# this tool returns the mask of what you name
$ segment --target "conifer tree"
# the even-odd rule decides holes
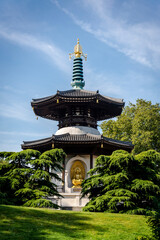
[[[16,195],[20,196],[24,199],[25,205],[24,203],[25,206],[38,207],[51,207],[58,208],[59,206],[47,198],[50,196],[54,196],[61,197],[57,190],[57,186],[54,182],[53,184],[53,179],[55,180],[62,181],[62,179],[58,176],[57,171],[62,171],[63,169],[62,165],[65,157],[65,154],[62,149],[55,149],[44,152],[38,157],[40,158],[34,158],[30,159],[27,163],[31,164],[31,173],[29,179],[25,182],[24,187],[16,191]]]
[[[18,205],[22,205],[24,202],[26,200],[16,194],[18,190],[23,188],[26,182],[28,182],[29,179],[32,173],[33,169],[32,170],[28,163],[28,162],[31,158],[36,159],[34,158],[39,158],[40,154],[40,152],[35,150],[27,149],[29,150],[25,150],[11,154],[6,160],[9,162],[8,169],[7,173],[5,175],[8,179],[9,180],[12,191],[14,191],[14,195],[16,202],[15,204]]]
[[[82,183],[82,196],[88,195],[90,200],[88,204],[84,207],[83,211],[98,211],[121,212],[128,212],[138,214],[151,214],[153,210],[157,209],[160,199],[160,173],[159,169],[160,163],[160,154],[153,150],[149,150],[135,156],[123,150],[118,150],[113,152],[111,156],[99,156],[96,160],[96,164],[95,168],[89,171],[90,177]]]
[[[9,179],[8,178],[5,174],[9,171],[9,162],[5,159],[8,159],[6,158],[13,154],[13,152],[0,152],[0,204],[13,204],[15,201],[14,192],[11,188]]]
[[[62,171],[62,166],[65,156],[65,154],[62,149],[55,149],[47,151],[41,154],[39,151],[28,149],[29,150],[24,150],[20,152],[11,154],[7,159],[8,162],[5,166],[3,163],[3,170],[4,171],[0,170],[0,175],[3,179],[0,179],[0,185],[4,179],[8,179],[7,180],[11,190],[14,194],[14,199],[15,199],[14,203],[20,205],[24,204],[25,206],[38,207],[52,207],[57,208],[59,205],[52,203],[53,202],[47,198],[50,196],[54,196],[61,197],[57,190],[57,184],[53,183],[53,179],[55,180],[62,181],[60,177],[58,176],[57,171]],[[6,194],[6,192],[3,193]]]

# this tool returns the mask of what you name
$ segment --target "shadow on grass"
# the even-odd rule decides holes
[[[50,210],[25,208],[10,206],[0,205],[0,223],[1,221],[0,230],[0,236],[1,240],[29,240],[33,239],[36,240],[62,239],[89,239],[87,235],[87,231],[99,232],[107,231],[103,227],[92,225],[92,217],[81,214],[78,212],[74,212],[54,211]]]

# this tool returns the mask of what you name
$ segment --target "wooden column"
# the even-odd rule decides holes
[[[93,167],[93,154],[90,154],[90,169],[94,168]]]

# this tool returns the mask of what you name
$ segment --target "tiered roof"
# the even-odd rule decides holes
[[[83,90],[85,83],[83,77],[83,73],[82,56],[86,59],[87,55],[82,53],[82,48],[80,45],[78,40],[77,44],[74,49],[74,53],[69,56],[74,57],[73,70],[73,75],[71,84],[73,88],[72,90],[62,91],[57,90],[56,94],[46,97],[37,99],[33,99],[31,103],[34,113],[38,116],[52,120],[59,121],[59,128],[64,128],[70,129],[70,127],[76,126],[87,127],[97,129],[97,121],[109,119],[117,116],[121,114],[124,104],[123,99],[113,98],[106,96],[101,95],[98,91],[91,91]],[[120,149],[124,149],[128,151],[132,150],[133,146],[131,143],[119,141],[104,137],[105,136],[91,134],[86,132],[86,134],[70,134],[69,132],[66,134],[56,135],[52,135],[51,137],[34,141],[26,141],[22,144],[22,148],[25,149],[31,148],[36,149],[42,152],[50,149],[54,147],[63,148],[65,152],[71,154],[75,153],[100,154],[111,154],[113,150]]]
[[[82,149],[82,145],[88,148],[88,153],[89,155],[91,149],[86,146],[92,146],[94,151],[96,145],[97,149],[95,154],[97,151],[103,153],[104,151],[110,153],[111,149],[113,150],[111,151],[118,149],[123,149],[128,151],[132,151],[133,145],[129,142],[120,141],[105,137],[102,135],[85,134],[81,134],[77,135],[66,133],[68,134],[56,135],[52,135],[51,137],[42,139],[41,140],[31,141],[24,141],[24,144],[22,144],[22,148],[25,149],[31,148],[34,149],[42,151],[40,150],[44,148],[45,148],[45,150],[51,149],[52,147],[56,148],[55,147],[59,148],[60,147],[66,150],[67,154],[70,149],[70,146],[72,146],[72,151],[74,150],[76,146],[81,146],[81,148],[79,148],[81,153],[83,153],[83,150],[84,150],[86,154],[86,148]]]
[[[69,110],[69,108],[77,106],[84,107],[86,110],[86,115],[88,115],[88,110],[93,112],[93,116],[96,120],[97,121],[111,118],[120,115],[124,106],[124,104],[123,99],[113,98],[101,95],[99,91],[95,91],[77,90],[71,89],[73,90],[63,91],[59,91],[59,89],[55,95],[54,95],[43,98],[35,99],[31,102],[31,106],[32,106],[36,115],[45,118],[59,121],[59,119],[63,117],[61,116],[63,113],[67,114]]]

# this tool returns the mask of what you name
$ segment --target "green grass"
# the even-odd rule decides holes
[[[3,240],[61,240],[76,239],[91,240],[95,239],[100,240],[134,240],[136,236],[147,236],[151,234],[150,230],[146,223],[146,218],[143,216],[132,215],[122,214],[98,213],[75,212],[69,211],[65,211],[46,209],[40,209],[20,207],[0,205],[0,239]]]

